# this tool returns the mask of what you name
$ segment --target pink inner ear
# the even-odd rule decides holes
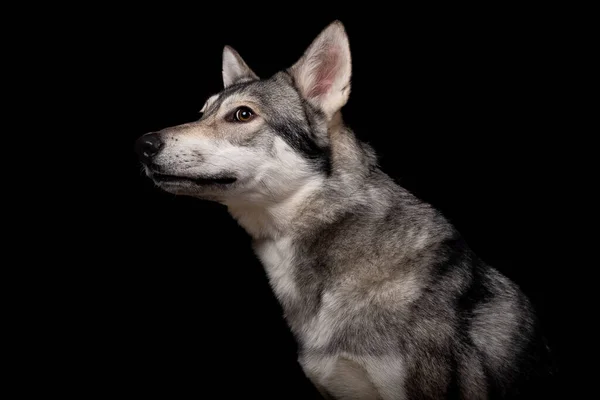
[[[308,97],[318,97],[327,93],[331,88],[335,80],[339,68],[340,52],[335,48],[331,48],[320,54],[321,58],[314,77],[314,84],[308,94]]]

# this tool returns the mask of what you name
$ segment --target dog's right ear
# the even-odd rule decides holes
[[[348,37],[341,22],[335,21],[319,34],[306,51],[300,60],[292,66],[289,70],[301,95],[312,104],[322,110],[330,118],[346,104],[350,93],[351,59]]]
[[[229,46],[225,46],[223,52],[223,59],[222,70],[224,86],[226,88],[234,84],[244,82],[260,79],[247,65],[238,53],[234,49]]]

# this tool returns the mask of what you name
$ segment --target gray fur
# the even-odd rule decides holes
[[[174,141],[186,135],[204,138],[209,127],[219,123],[216,117],[229,97],[235,96],[259,105],[263,121],[259,127],[240,135],[228,134],[222,139],[231,145],[248,148],[265,157],[281,157],[274,146],[280,137],[287,146],[285,150],[301,156],[309,170],[307,175],[316,188],[282,215],[268,208],[287,198],[272,187],[265,187],[260,201],[251,200],[246,180],[229,186],[159,185],[169,191],[222,202],[254,238],[254,248],[263,262],[291,329],[299,344],[299,359],[307,374],[324,395],[342,399],[514,398],[520,391],[520,383],[536,375],[536,364],[546,349],[540,342],[531,305],[517,286],[477,257],[447,220],[440,213],[399,186],[378,168],[374,151],[361,141],[344,125],[339,111],[330,116],[300,92],[293,71],[281,72],[266,80],[248,79],[232,83],[208,104],[202,119],[194,123],[161,131],[166,148],[147,169],[151,177],[156,170],[177,174],[188,170],[188,164],[201,166],[204,161],[202,149],[182,147]],[[290,193],[298,193],[307,181],[290,182]]]

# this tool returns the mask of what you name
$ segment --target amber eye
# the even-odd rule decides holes
[[[251,120],[253,118],[254,114],[252,110],[250,108],[246,107],[241,107],[236,110],[234,115],[236,120],[240,122],[247,122]]]

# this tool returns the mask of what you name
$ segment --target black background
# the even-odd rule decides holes
[[[200,396],[208,390],[223,393],[218,398],[309,398],[315,395],[296,362],[296,348],[262,268],[251,249],[249,238],[221,205],[160,192],[144,175],[132,149],[135,139],[144,133],[195,120],[206,98],[222,89],[221,56],[223,45],[232,45],[258,75],[265,78],[294,63],[313,39],[331,20],[341,19],[349,35],[353,61],[352,94],[343,112],[346,123],[378,152],[381,168],[407,189],[439,209],[456,225],[479,256],[518,283],[535,304],[562,372],[569,354],[564,328],[568,317],[564,276],[564,244],[559,226],[566,217],[560,204],[570,182],[562,179],[565,153],[562,115],[556,107],[559,90],[561,22],[548,23],[543,10],[505,9],[452,9],[396,10],[364,7],[329,10],[285,4],[286,10],[262,9],[250,4],[214,8],[111,10],[103,13],[87,46],[95,50],[86,55],[96,71],[86,76],[86,91],[98,94],[100,108],[93,117],[109,134],[118,155],[101,163],[116,173],[107,187],[97,191],[103,205],[88,206],[98,226],[110,230],[100,236],[101,247],[93,254],[104,263],[86,274],[89,284],[81,292],[94,288],[94,312],[100,357],[106,363],[97,389],[124,385],[131,394],[160,394],[172,398],[183,392]]]

